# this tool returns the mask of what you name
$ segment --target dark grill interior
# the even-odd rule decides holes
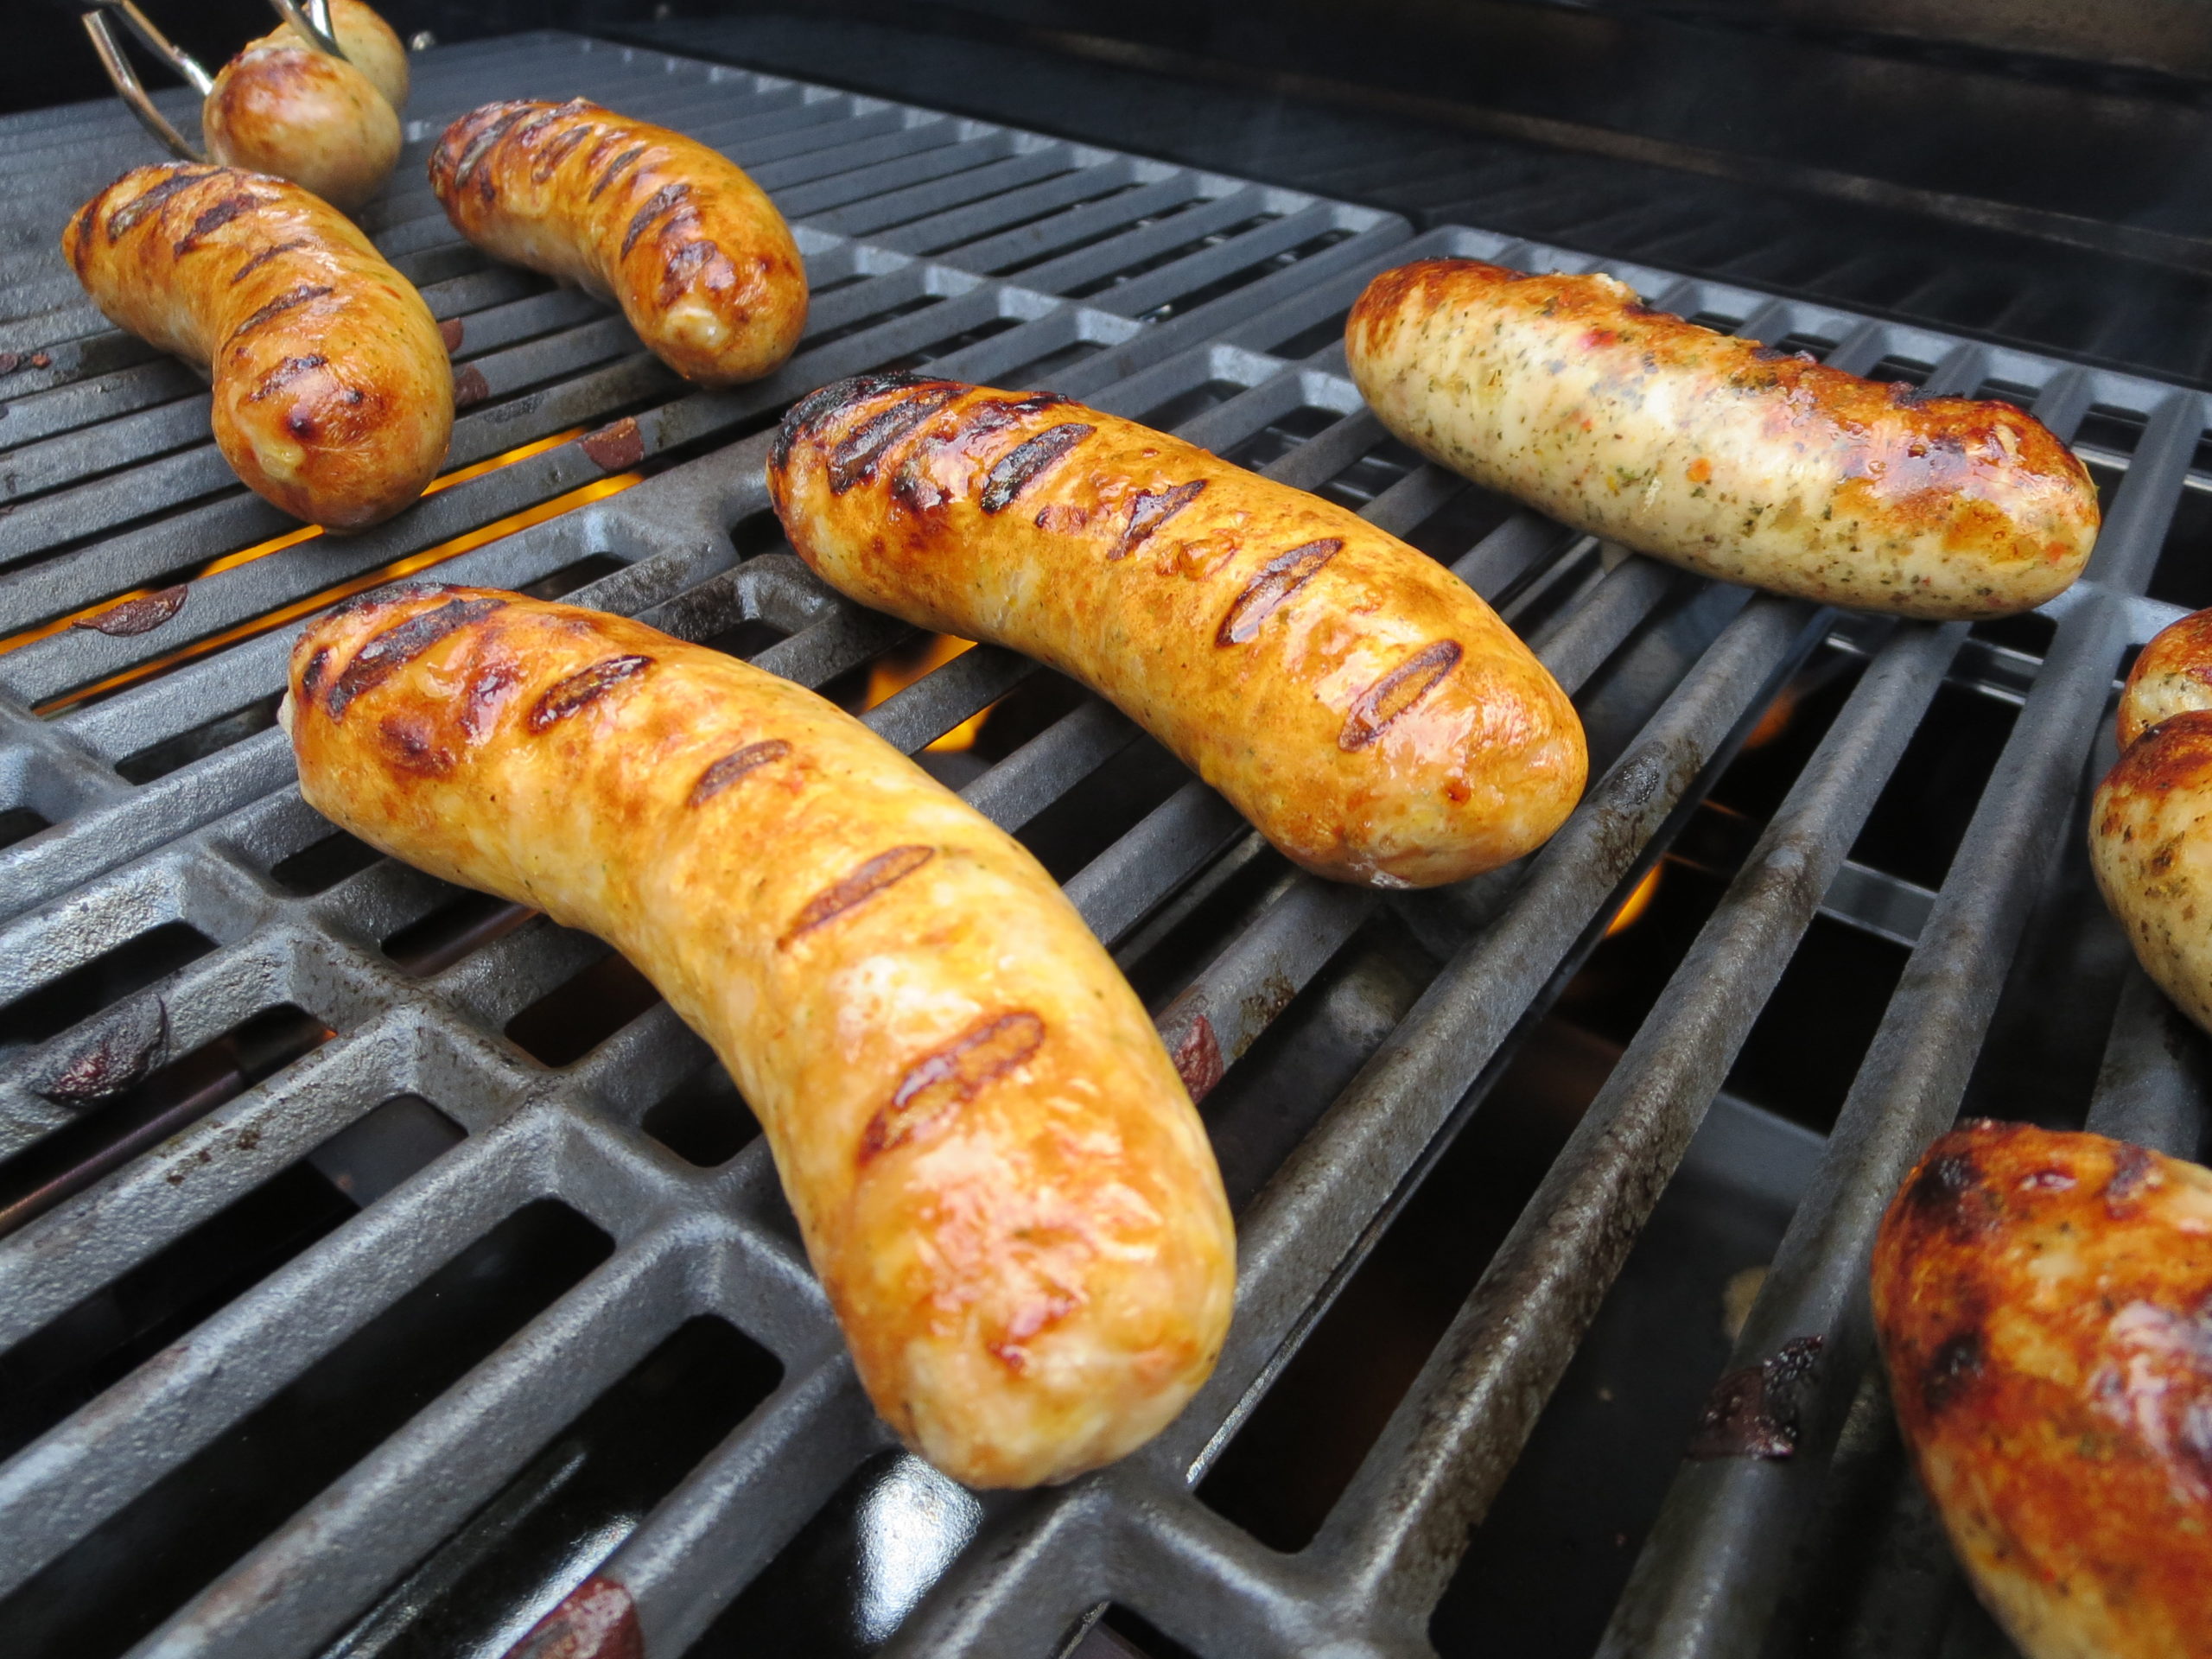
[[[2135,971],[2087,878],[2082,787],[2109,762],[2108,701],[2133,647],[2205,593],[2196,558],[2212,476],[2202,395],[2112,363],[2196,381],[2201,365],[2082,249],[1987,229],[1989,272],[1937,238],[1904,250],[1858,208],[1758,218],[1720,180],[1624,213],[1638,162],[1567,155],[1596,195],[1499,171],[1479,139],[1406,168],[1401,115],[1315,114],[1262,143],[1249,86],[1202,109],[1153,71],[1075,55],[1040,81],[1039,41],[889,33],[855,21],[638,24],[635,30],[762,71],[566,35],[515,35],[421,54],[403,167],[363,222],[461,335],[465,408],[444,486],[391,524],[350,539],[303,533],[229,480],[191,375],[103,324],[53,251],[62,217],[151,146],[111,102],[0,121],[18,169],[0,207],[0,1630],[36,1655],[501,1655],[595,1570],[635,1598],[651,1654],[1517,1654],[1980,1653],[1993,1642],[1900,1463],[1858,1291],[1873,1217],[1913,1155],[1962,1108],[2201,1150],[2197,1046]],[[744,1102],[639,976],[593,940],[381,859],[303,806],[273,711],[298,619],[416,570],[605,607],[760,662],[850,706],[1038,852],[1178,1042],[1206,1020],[1227,1068],[1202,1105],[1240,1219],[1240,1313],[1215,1382],[1154,1447],[1055,1492],[971,1496],[893,1446],[856,1389]],[[924,364],[949,375],[1065,391],[1348,505],[1452,566],[1531,640],[1583,711],[1597,781],[1568,828],[1524,867],[1437,893],[1382,897],[1300,877],[1120,715],[1007,652],[943,649],[824,590],[783,546],[760,482],[767,429],[794,397],[847,372]],[[1363,411],[1340,354],[1344,312],[1376,270],[1434,252],[1619,274],[1659,305],[1855,369],[2026,404],[2092,461],[2108,520],[2090,575],[2041,615],[1969,629],[1860,619],[1699,582],[1591,542],[1419,463]],[[817,298],[801,354],[772,379],[727,394],[687,391],[607,313],[456,241],[420,179],[442,122],[486,98],[575,92],[686,129],[746,164],[798,226]],[[1716,1377],[1821,1337],[1796,1458],[1681,1461]],[[1920,258],[2004,302],[1973,313],[1752,255],[1804,230],[1853,263]],[[1024,99],[1060,137],[784,77],[832,55],[848,83]],[[144,632],[69,626],[121,599],[182,585],[183,605]],[[2029,266],[2087,319],[2063,340],[2012,279]],[[1663,221],[1708,215],[1751,253],[1702,255]]]

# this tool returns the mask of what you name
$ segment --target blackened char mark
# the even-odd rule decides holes
[[[222,169],[210,168],[177,172],[149,188],[109,216],[105,223],[105,233],[111,245],[163,205],[171,196]]]
[[[1923,1406],[1930,1415],[1939,1414],[1971,1388],[1985,1369],[1986,1357],[1982,1336],[1977,1328],[1959,1332],[1938,1346],[1929,1360],[1920,1381]]]
[[[2136,1145],[2122,1144],[2114,1148],[2113,1171],[2103,1194],[2107,1212],[2116,1218],[2123,1218],[2134,1213],[2146,1188],[2155,1185],[2158,1173],[2155,1157],[2149,1150]]]
[[[1962,1143],[1959,1150],[1942,1152],[1928,1159],[1906,1190],[1904,1200],[1908,1212],[1926,1224],[1939,1227],[1961,1242],[1970,1240],[1986,1230],[1995,1219],[1996,1200],[1986,1186],[1981,1167]],[[1961,1137],[1948,1137],[1956,1143]]]
[[[257,403],[278,392],[292,381],[305,374],[327,366],[328,359],[320,353],[287,358],[270,372],[245,400],[249,403]]]
[[[785,740],[771,739],[746,745],[713,762],[702,772],[688,796],[687,805],[695,808],[716,797],[753,772],[789,755],[791,746]]]
[[[1042,1045],[1046,1032],[1043,1020],[1032,1011],[1016,1010],[980,1020],[954,1041],[928,1055],[908,1070],[890,1101],[872,1117],[864,1132],[858,1160],[861,1164],[931,1128],[954,1110],[975,1099],[985,1088],[1029,1059]]]
[[[270,199],[246,192],[241,192],[226,197],[198,215],[186,234],[172,246],[172,257],[180,258],[196,249],[205,237],[242,214],[269,202]]]
[[[626,257],[654,220],[677,209],[690,195],[690,185],[681,181],[662,187],[637,210],[628,226],[620,248],[619,257]]]
[[[653,658],[629,653],[596,662],[556,683],[540,696],[529,713],[526,724],[532,734],[543,734],[554,725],[575,715],[616,685],[645,672],[653,665]]]
[[[1800,1392],[1818,1362],[1825,1339],[1816,1335],[1796,1338],[1758,1365],[1727,1372],[1715,1384],[1685,1455],[1699,1460],[1730,1457],[1785,1459],[1794,1455],[1800,1438]]]
[[[787,948],[792,942],[859,906],[927,863],[935,856],[936,849],[929,846],[905,844],[874,856],[806,902],[779,942],[779,948]]]
[[[730,287],[736,272],[716,243],[702,236],[687,241],[664,257],[656,296],[662,306],[672,306],[695,278],[710,293]]]
[[[457,190],[467,186],[497,141],[531,113],[533,105],[525,104],[508,109],[476,131],[456,156],[451,175],[452,185]]]
[[[297,238],[275,244],[257,252],[234,272],[230,280],[233,286],[275,258],[309,245],[308,238]]]
[[[622,152],[612,160],[588,193],[588,200],[594,200],[646,151],[650,145],[639,144]]]
[[[1341,537],[1320,538],[1293,549],[1269,561],[1242,590],[1225,613],[1217,629],[1217,644],[1223,646],[1244,644],[1253,639],[1268,618],[1322,569],[1344,546]]]
[[[839,409],[890,391],[941,385],[954,385],[957,391],[966,388],[931,377],[903,372],[890,373],[855,376],[824,385],[793,404],[785,415],[772,449],[772,464],[779,471],[787,466],[792,447],[800,437],[809,435],[812,428]]]
[[[321,646],[312,652],[303,670],[301,679],[301,697],[303,702],[311,702],[321,690],[330,660],[331,652],[328,646]]]
[[[1054,426],[1022,442],[990,467],[978,503],[986,515],[995,514],[1012,504],[1026,487],[1096,429],[1090,423],[1072,423]]]
[[[1135,500],[1128,524],[1107,556],[1110,563],[1126,558],[1144,543],[1157,529],[1197,499],[1205,487],[1205,480],[1200,480],[1178,485],[1160,493],[1139,493]]]
[[[332,294],[331,286],[320,284],[300,284],[262,306],[232,330],[226,343],[237,341],[285,313]]]
[[[534,182],[543,183],[567,156],[598,130],[592,124],[582,123],[549,144],[531,169]]]
[[[419,613],[367,639],[333,683],[324,702],[325,710],[333,720],[341,718],[351,702],[455,632],[505,607],[505,601],[497,598],[454,599],[432,610]]]
[[[956,384],[939,384],[925,387],[874,415],[832,448],[826,465],[832,493],[841,497],[856,485],[871,479],[887,451],[951,403],[963,389]]]
[[[1423,647],[1370,687],[1354,702],[1338,738],[1340,749],[1349,753],[1364,749],[1377,741],[1390,725],[1416,706],[1447,677],[1462,659],[1463,649],[1456,641],[1440,640]]]

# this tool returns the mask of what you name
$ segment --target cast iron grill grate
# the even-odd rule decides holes
[[[2082,437],[2110,489],[2107,528],[2088,576],[2040,625],[1889,625],[1717,587],[1594,544],[1414,461],[1371,419],[1344,375],[1343,314],[1372,274],[1410,257],[1466,253],[1549,268],[1594,262],[1473,229],[1419,236],[1400,219],[1298,194],[749,73],[544,35],[424,54],[409,162],[365,219],[381,244],[459,329],[461,476],[398,520],[355,538],[290,536],[292,526],[235,486],[205,438],[204,399],[188,374],[105,327],[53,251],[60,217],[123,167],[150,157],[118,110],[79,106],[0,124],[21,162],[0,213],[0,1363],[34,1384],[0,1426],[0,1623],[62,1653],[67,1592],[192,1471],[350,1367],[379,1377],[362,1344],[401,1311],[474,1286],[486,1300],[444,1368],[374,1385],[397,1403],[228,1556],[177,1572],[106,1625],[109,1652],[397,1654],[411,1610],[489,1573],[487,1542],[557,1510],[582,1427],[648,1410],[686,1362],[712,1363],[738,1414],[638,1492],[552,1593],[596,1568],[633,1598],[647,1652],[674,1656],[810,1532],[852,1505],[856,1478],[932,1520],[880,1560],[853,1645],[911,1653],[1055,1653],[1109,1605],[1187,1649],[1211,1655],[1424,1652],[1466,1531],[1504,1484],[1699,1124],[1786,1146],[1802,1167],[1786,1236],[1731,1363],[1825,1338],[1796,1457],[1684,1465],[1607,1637],[1609,1652],[1743,1654],[1787,1590],[1866,1355],[1854,1295],[1873,1217],[1917,1147],[1957,1111],[2055,853],[2070,831],[2116,671],[2178,609],[2187,548],[2164,560],[2207,426],[2201,395],[1806,303],[1610,264],[1657,304],[1939,390],[1994,389]],[[788,554],[765,512],[765,431],[793,397],[838,375],[927,362],[938,372],[1044,385],[1182,435],[1351,504],[1435,554],[1502,607],[1583,708],[1598,780],[1569,826],[1525,867],[1447,893],[1382,897],[1292,874],[1123,719],[1008,652],[978,648],[872,706],[867,718],[889,741],[918,751],[993,707],[1001,742],[938,762],[995,821],[1030,839],[1158,1010],[1171,1044],[1219,1058],[1206,1108],[1241,1216],[1239,1319],[1217,1376],[1154,1446],[1051,1493],[976,1502],[895,1454],[851,1377],[763,1147],[702,1046],[594,941],[459,893],[335,836],[299,801],[282,735],[271,729],[294,620],[416,569],[443,579],[569,594],[849,696],[912,632],[830,594]],[[689,391],[645,357],[618,320],[454,240],[418,181],[425,141],[460,109],[499,96],[587,94],[716,143],[753,171],[793,218],[817,293],[799,356],[770,381],[720,394]],[[1720,874],[1686,951],[1303,1542],[1264,1544],[1194,1489],[1266,1411],[1266,1396],[1481,1108],[1608,924],[1669,849]],[[1908,950],[1824,1149],[1721,1092],[1808,929],[1831,925]],[[1939,697],[2002,704],[1999,753],[1933,872],[1886,868],[1862,841]],[[2132,980],[2091,1120],[2192,1153],[2195,1089],[2173,1058],[2167,1015]],[[1826,725],[1724,854],[1690,834],[1777,701],[1833,684]],[[288,1242],[264,1261],[224,1268],[203,1247],[251,1202]],[[54,626],[149,589],[183,588],[183,604],[139,633]],[[108,1319],[105,1370],[62,1375],[56,1335]],[[97,1053],[130,1086],[70,1104],[55,1079]],[[1308,1039],[1356,1002],[1364,1035],[1322,1065]],[[498,1652],[550,1603],[447,1650]]]

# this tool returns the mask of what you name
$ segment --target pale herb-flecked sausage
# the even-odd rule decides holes
[[[518,100],[486,105],[451,124],[429,161],[430,181],[454,226],[486,252],[569,282],[618,303],[643,342],[677,372],[703,386],[726,386],[770,374],[792,353],[804,328],[808,298],[804,265],[788,227],[767,197],[741,169],[714,150],[666,128],[632,120],[581,99],[561,104]]]
[[[863,602],[944,632],[1006,645],[1046,661],[1110,699],[1217,789],[1286,855],[1319,874],[1384,887],[1454,880],[1504,863],[1543,842],[1575,804],[1587,762],[1580,721],[1554,679],[1481,599],[1436,562],[1333,503],[1257,476],[1171,436],[1047,393],[1014,393],[917,376],[876,376],[825,387],[789,412],[769,462],[769,491],[794,549],[826,579]]]
[[[2182,618],[2158,634],[2140,652],[2120,698],[2117,720],[2120,756],[2095,793],[2090,817],[2090,858],[2100,887],[2150,977],[2196,1023],[2212,1031],[2212,609]]]
[[[417,498],[444,461],[454,405],[451,363],[423,297],[340,213],[295,183],[233,168],[181,162],[138,168],[85,205],[65,230],[62,251],[92,300],[114,323],[212,372],[213,438],[240,480],[287,513],[334,529],[358,529],[389,517]]]
[[[762,1125],[811,1258],[874,1402],[909,1445],[969,1484],[1015,1487],[1064,1479],[1128,1452],[1171,1420],[1213,1366],[1231,1308],[1235,1240],[1206,1135],[1145,1010],[1051,876],[1016,842],[851,717],[811,693],[729,657],[618,618],[486,590],[421,587],[389,592],[312,624],[292,653],[288,716],[306,800],[361,839],[443,878],[535,906],[614,944],[715,1049]]]
[[[2067,588],[2083,569],[2101,521],[2096,492],[2081,461],[2035,418],[2005,403],[1925,395],[1907,384],[1880,384],[1652,310],[1611,276],[1525,274],[1475,260],[1421,261],[1377,276],[1351,310],[1344,342],[1351,376],[1384,426],[1427,457],[1577,528],[1700,573],[1815,601],[1926,619],[1981,619],[2031,610]]]

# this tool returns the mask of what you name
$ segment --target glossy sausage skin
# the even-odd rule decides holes
[[[209,156],[219,163],[291,180],[339,208],[352,209],[369,199],[391,174],[403,142],[397,109],[361,68],[301,43],[288,25],[243,49],[220,69],[201,109],[203,134]]]
[[[1579,717],[1548,672],[1477,595],[1434,562],[1334,504],[1260,478],[1178,439],[1058,397],[896,375],[841,382],[804,400],[788,414],[769,464],[769,491],[793,547],[823,576],[856,599],[925,626],[1020,649],[1083,682],[1118,705],[1219,791],[1286,855],[1321,875],[1382,887],[1426,886],[1504,864],[1544,842],[1575,804],[1587,762]]]
[[[1624,285],[1605,276],[1529,275],[1469,259],[1421,261],[1377,276],[1352,308],[1346,330],[1347,363],[1363,394],[1388,429],[1430,459],[1581,530],[1704,575],[1817,601],[1924,619],[1983,619],[2034,608],[2068,587],[2085,565],[2101,518],[2087,469],[2041,423],[2006,404],[1923,395],[1908,385],[1876,383],[1649,309]]]
[[[804,327],[808,298],[804,265],[788,228],[769,199],[742,170],[715,151],[667,129],[627,119],[581,99],[564,104],[518,101],[486,105],[454,122],[429,158],[430,181],[450,220],[469,240],[494,256],[554,276],[618,303],[643,342],[680,375],[703,386],[725,386],[764,377],[791,356]]]
[[[289,721],[306,799],[359,837],[441,877],[536,906],[613,943],[716,1050],[763,1126],[809,1250],[876,1408],[912,1447],[969,1484],[1014,1487],[1060,1480],[1128,1452],[1170,1421],[1209,1372],[1224,1334],[1233,1289],[1234,1236],[1206,1135],[1143,1008],[1052,880],[1021,847],[847,715],[809,692],[733,658],[617,618],[480,589],[404,588],[326,616],[307,630],[291,657]]]
[[[288,513],[334,529],[358,529],[387,518],[417,498],[443,461],[454,417],[451,364],[425,302],[342,214],[296,185],[273,177],[187,162],[136,168],[86,204],[65,229],[62,251],[92,298],[116,324],[213,372],[213,434],[226,459],[245,483]]]
[[[2212,1031],[2212,610],[2179,619],[2155,637],[2139,654],[2119,702],[2118,736],[2122,753],[2093,798],[2089,831],[2092,867],[2108,906],[2124,927],[2146,973],[2193,1020]]]
[[[1898,1419],[1917,1470],[1980,1595],[2030,1659],[2172,1659],[2212,1653],[2212,1172],[2103,1136],[1980,1121],[1938,1139],[1893,1199],[1878,1232],[1872,1262],[1872,1305]]]
[[[406,48],[391,26],[364,0],[328,0],[332,27],[346,60],[363,73],[396,111],[404,111],[411,86]],[[302,46],[308,44],[287,22],[265,38]]]

